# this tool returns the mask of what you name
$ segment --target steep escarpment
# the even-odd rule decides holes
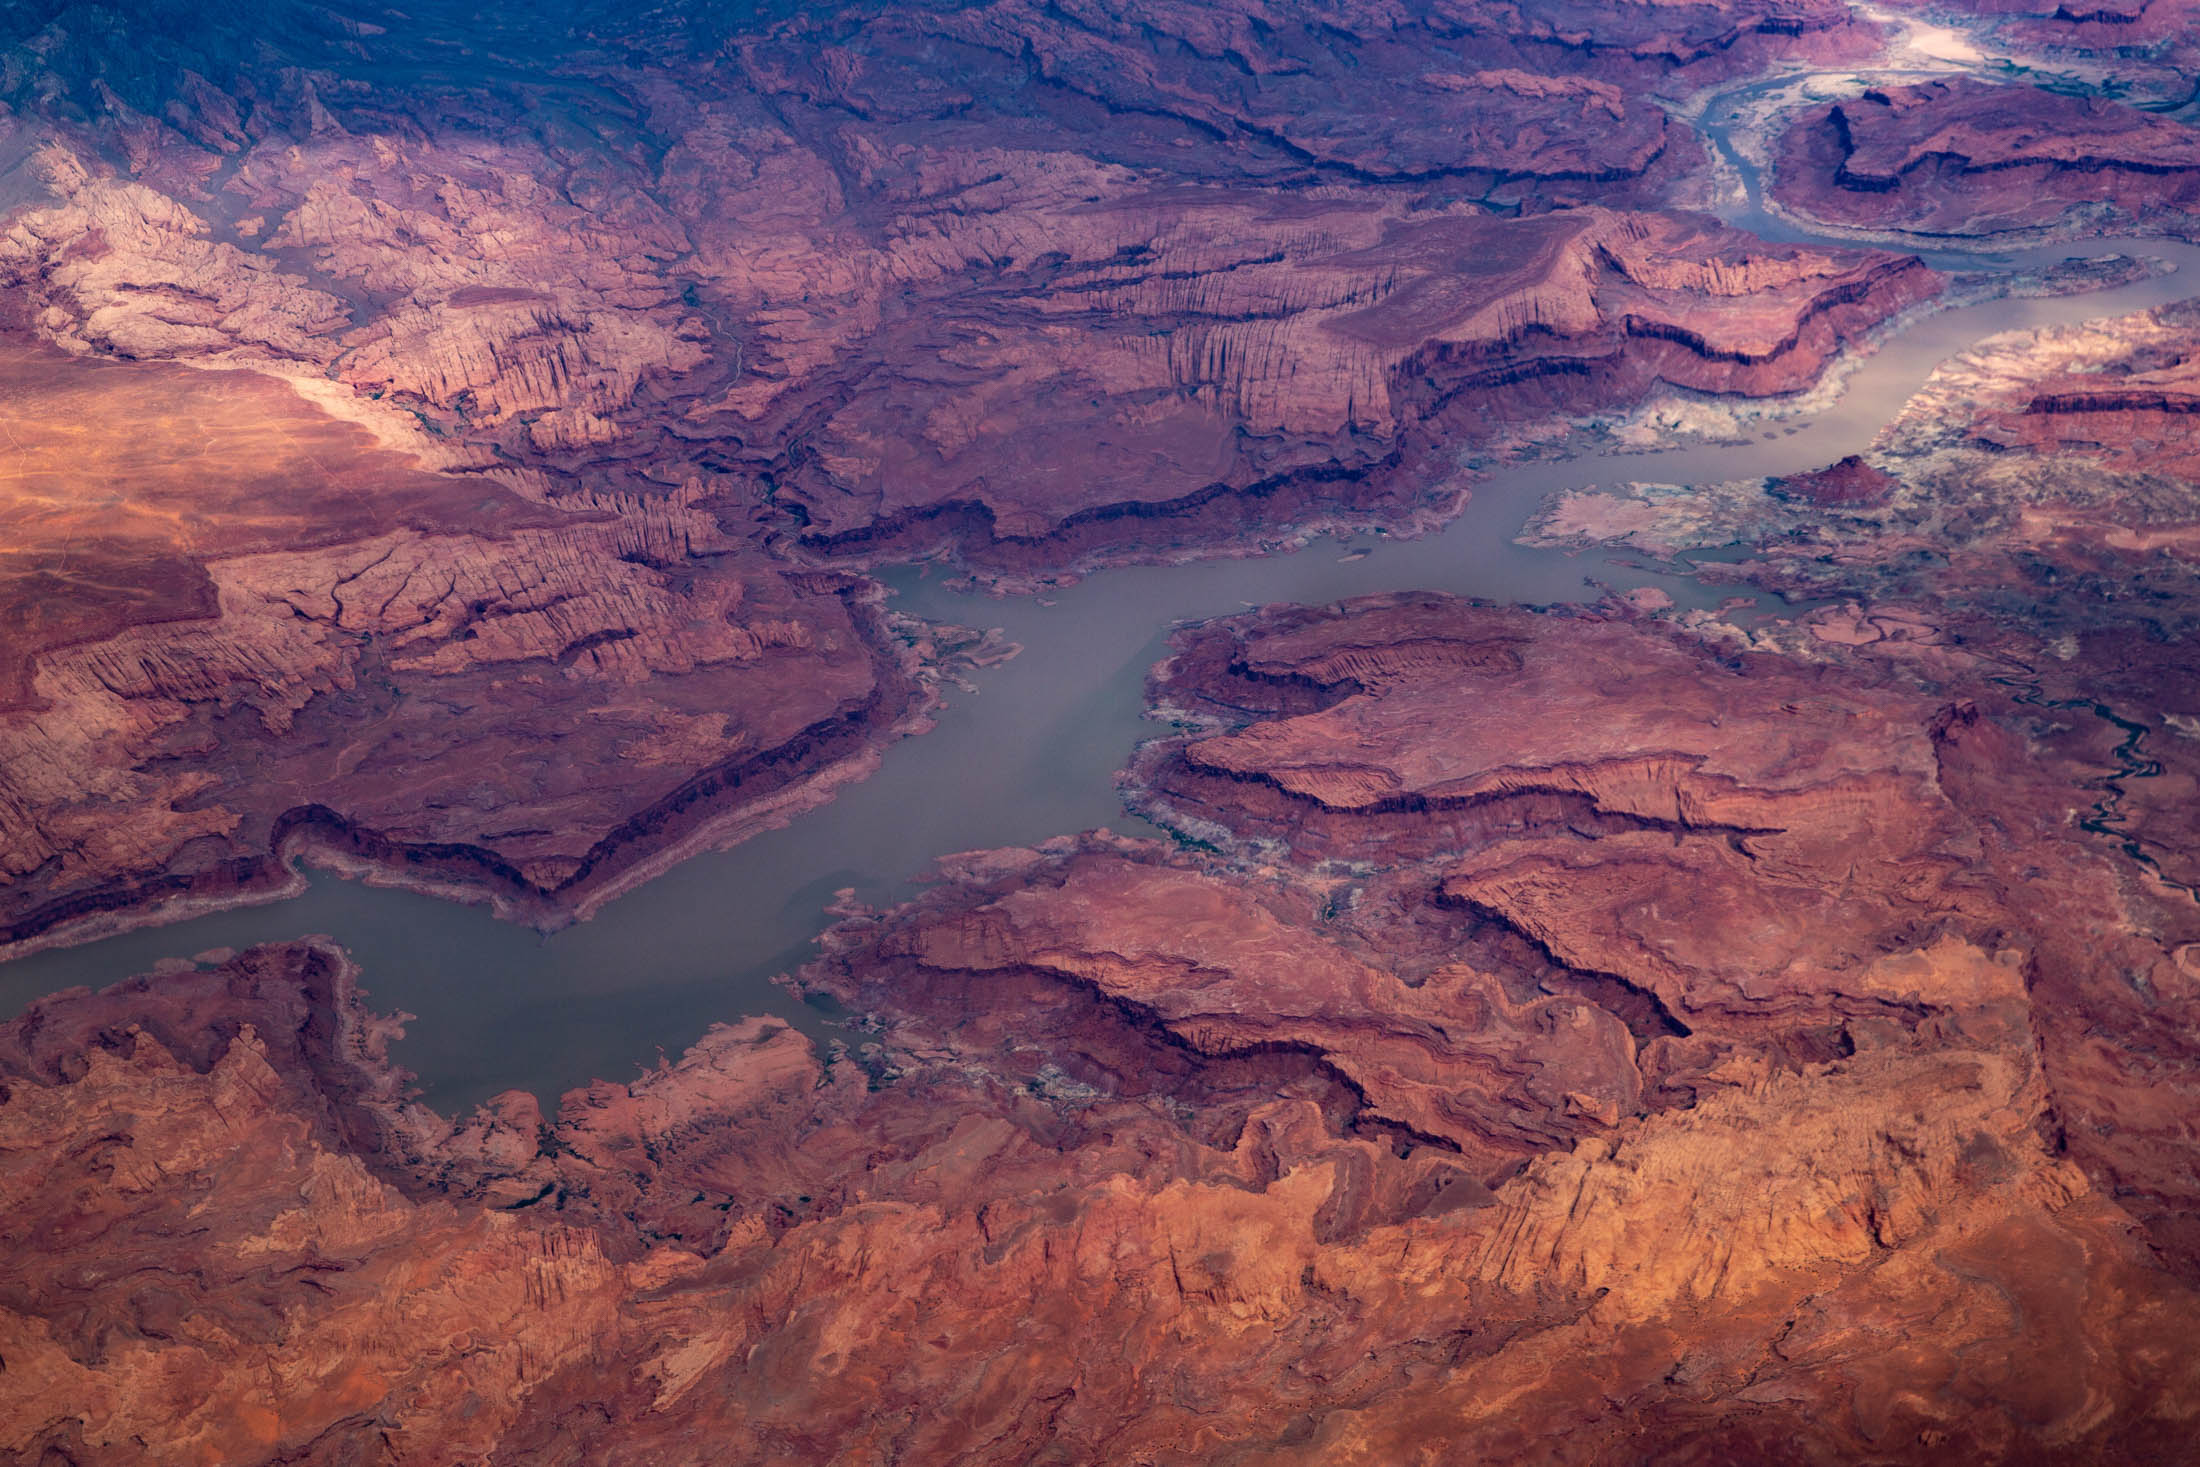
[[[1227,730],[1150,745],[1133,773],[1134,796],[1160,819],[1402,889],[1423,885],[1429,898],[1510,930],[1566,966],[1645,994],[1673,1038],[1693,1037],[1713,1021],[1770,1022],[1794,1008],[1861,1014],[1900,1012],[1903,997],[1871,967],[1895,935],[1980,920],[1986,912],[1959,878],[1975,838],[1935,785],[1932,700],[1896,686],[1840,685],[1817,669],[1768,659],[1729,659],[1623,619],[1507,612],[1435,596],[1405,596],[1211,626],[1189,634],[1154,684],[1163,705],[1224,722]],[[1257,699],[1232,713],[1241,686],[1286,678],[1327,687],[1322,707],[1270,712]],[[1656,700],[1630,697],[1636,686],[1656,686]]]
[[[822,1052],[775,1021],[742,1021],[634,1080],[573,1091],[552,1118],[518,1094],[449,1120],[407,1101],[342,955],[310,942],[42,1003],[0,1033],[6,1249],[0,1303],[14,1394],[0,1424],[8,1450],[109,1461],[153,1443],[175,1460],[338,1460],[371,1439],[393,1459],[691,1460],[697,1448],[784,1461],[1409,1461],[1458,1452],[1533,1462],[1614,1463],[1702,1451],[1816,1461],[2184,1460],[2193,1264],[2112,1149],[2080,1139],[2094,1079],[2057,1013],[2127,1014],[2141,962],[2156,1025],[2190,1024],[2200,985],[2175,983],[2200,918],[2064,812],[2091,796],[2085,751],[2039,743],[2024,700],[1951,704],[1888,669],[1718,649],[1617,610],[1555,617],[1409,595],[1259,612],[1186,630],[1153,685],[1186,730],[1144,750],[1136,774],[1148,806],[1205,842],[1080,837],[957,858],[908,906],[849,916],[799,980],[858,1018],[857,1048]],[[2156,1067],[2122,1077],[2119,1145],[2181,1162],[2177,1078],[2161,1044]]]
[[[853,380],[774,487],[774,502],[798,513],[797,543],[814,552],[874,559],[949,545],[976,568],[1014,571],[1222,542],[1233,525],[1240,542],[1330,520],[1412,524],[1458,501],[1457,450],[1565,412],[1636,400],[1663,385],[1760,397],[1796,391],[1886,316],[1938,291],[1936,276],[1894,256],[1772,248],[1705,220],[1578,210],[1507,221],[1468,211],[1411,216],[1354,195],[1277,210],[1243,201],[1164,209],[1079,206],[1072,226],[1091,241],[1061,260],[1075,233],[1035,230],[1030,242],[1049,251],[1042,280],[1025,274],[951,350],[956,372],[916,377],[884,361]],[[930,340],[940,322],[905,318],[866,337],[870,352],[899,332]],[[1050,409],[1028,428],[1015,405],[1027,400]]]
[[[2061,234],[2137,227],[2189,234],[2200,211],[2200,135],[2183,123],[2105,98],[1957,78],[1866,90],[1860,96],[1810,108],[1797,115],[1775,147],[1773,198],[1805,219],[1869,230],[1966,237],[2048,230]]]

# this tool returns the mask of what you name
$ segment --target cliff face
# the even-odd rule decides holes
[[[1939,288],[1916,263],[1883,255],[1774,249],[1700,220],[1582,210],[1503,221],[1469,210],[1405,213],[1360,196],[1291,203],[1287,213],[1248,203],[1124,210],[1082,202],[1067,230],[1017,220],[1049,253],[1044,286],[1027,274],[950,348],[956,372],[926,379],[881,361],[817,423],[813,458],[779,484],[777,498],[800,507],[804,547],[872,559],[947,543],[978,568],[1036,569],[1108,554],[1113,547],[1194,545],[1234,524],[1241,535],[1274,534],[1314,516],[1395,522],[1456,492],[1456,450],[1553,413],[1635,400],[1660,383],[1765,396],[1800,389],[1864,330]],[[874,351],[895,330],[932,336],[937,320],[881,325],[858,351]],[[770,390],[760,382],[726,402],[735,407]],[[1045,409],[1027,428],[1025,403]]]
[[[1720,650],[1617,611],[1557,617],[1405,594],[1321,609],[1277,608],[1187,630],[1152,686],[1188,731],[1146,748],[1132,777],[1147,807],[1202,839],[1186,848],[1092,836],[957,858],[913,905],[847,920],[800,980],[872,1019],[875,1042],[829,1055],[765,1020],[718,1029],[674,1065],[569,1094],[553,1121],[516,1095],[452,1122],[405,1101],[341,954],[308,943],[42,1004],[0,1033],[6,1358],[21,1386],[0,1422],[7,1450],[118,1462],[154,1443],[163,1460],[564,1460],[792,1460],[1518,1461],[2186,1459],[2195,1257],[2126,1163],[2143,1149],[2156,1178],[2192,1173],[2173,1032],[2189,1032],[2200,987],[2181,975],[2200,917],[2068,814],[2093,799],[2097,751],[2043,737],[2022,698],[1952,703],[1880,668]],[[2102,1123],[2106,1053],[2144,1042],[2160,1064],[2117,1074],[2115,1125]]]
[[[349,18],[278,4],[220,17],[159,6],[127,25],[91,6],[27,7],[0,34],[5,217],[0,242],[10,411],[0,609],[29,630],[0,654],[0,949],[282,882],[285,841],[554,924],[683,853],[778,818],[867,767],[880,743],[923,722],[924,688],[961,634],[885,625],[867,584],[834,572],[949,550],[979,574],[1024,583],[1095,561],[1249,548],[1325,522],[1425,525],[1462,501],[1458,448],[1673,385],[1747,396],[1797,391],[1861,334],[1940,287],[1915,261],[1882,252],[1777,248],[1665,205],[1701,194],[1702,153],[1656,102],[1786,55],[1856,53],[1872,34],[1841,6],[1337,7],[1316,16],[1159,4],[1116,10],[997,4],[709,19],[599,5],[547,18],[442,3]]]
[[[2014,231],[2155,228],[2189,236],[2200,208],[2200,145],[2189,126],[2114,101],[1961,78],[1868,90],[1859,97],[1803,110],[1776,144],[1772,197],[1806,219],[1858,228],[1968,237]]]

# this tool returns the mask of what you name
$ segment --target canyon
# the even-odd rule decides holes
[[[196,10],[128,23],[56,5],[5,54],[1,525],[0,952],[51,978],[0,1035],[0,1457],[29,1462],[2151,1462],[2193,1461],[2200,945],[2193,402],[2182,122],[2163,104],[2191,26],[2168,0],[2088,16],[1788,3],[990,4],[765,14],[576,7],[554,19],[265,7],[254,47]],[[435,897],[561,935],[511,961],[522,985],[582,949],[619,971],[561,1020],[548,986],[421,1090],[384,983],[443,987]],[[780,995],[698,981],[692,1046],[558,1093],[513,1056],[557,1023],[685,1037],[646,986],[675,934],[784,969]],[[2089,91],[1871,71],[1933,24],[1982,49],[2096,78]],[[304,930],[301,862],[368,882],[372,963]],[[1951,252],[2057,234],[2158,233],[2090,265]],[[1737,151],[1715,103],[1789,85],[1778,128]]]
[[[1809,221],[1875,230],[1976,239],[2026,231],[2113,232],[2140,228],[2190,237],[2200,199],[2200,154],[2190,129],[2180,122],[2111,100],[1963,79],[1866,89],[1859,97],[1806,110],[1778,144],[1776,200]]]
[[[1329,525],[1423,529],[1458,509],[1474,477],[1460,455],[1670,390],[1774,398],[1810,387],[1841,352],[1942,288],[1937,275],[1897,252],[1779,246],[1670,207],[1704,166],[1695,138],[1622,88],[1701,86],[1768,49],[1858,43],[1838,6],[1796,30],[1707,7],[1650,7],[1586,54],[1513,12],[1423,18],[1417,40],[1372,17],[1358,29],[1255,26],[1217,54],[1190,11],[1076,24],[1006,2],[980,10],[849,15],[730,37],[696,60],[644,21],[603,36],[594,79],[550,81],[565,121],[529,114],[491,84],[452,94],[410,76],[452,17],[374,26],[340,70],[320,35],[280,33],[298,61],[254,82],[264,58],[213,84],[215,36],[118,80],[73,11],[48,24],[39,48],[85,47],[90,94],[10,119],[20,205],[0,249],[27,397],[19,422],[141,420],[128,445],[32,442],[13,496],[25,534],[6,598],[39,619],[0,672],[0,952],[16,952],[294,890],[299,854],[560,926],[688,855],[784,822],[874,766],[883,743],[928,724],[937,689],[1003,649],[882,610],[861,572],[944,554],[995,585],[1027,588],[1103,564],[1270,546]],[[1402,72],[1440,107],[1417,144],[1304,105],[1344,65]],[[990,124],[938,102],[944,66],[964,90],[997,73]],[[1091,129],[1092,108],[1165,118],[1151,139]],[[257,524],[270,494],[312,479],[312,496]],[[1224,58],[1250,54],[1271,82],[1248,87]],[[1441,134],[1451,164],[1413,162]],[[1220,127],[1229,146],[1179,146]]]

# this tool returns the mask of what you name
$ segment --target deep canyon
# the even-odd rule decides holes
[[[0,1457],[27,1462],[2145,1462],[2199,1461],[2200,1107],[2200,370],[2192,7],[1623,0],[503,8],[327,9],[288,0],[243,11],[33,4],[0,28],[0,988]]]

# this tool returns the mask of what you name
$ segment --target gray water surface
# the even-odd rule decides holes
[[[837,888],[877,905],[905,898],[941,854],[1033,842],[1094,827],[1155,834],[1119,807],[1111,778],[1152,725],[1143,722],[1142,680],[1174,620],[1227,614],[1267,602],[1315,602],[1398,589],[1435,589],[1533,605],[1592,600],[1610,589],[1656,584],[1685,606],[1715,604],[1719,591],[1601,556],[1526,549],[1512,538],[1546,493],[1629,480],[1696,483],[1810,470],[1863,449],[1941,360],[1993,332],[2118,314],[2184,297],[2200,248],[2152,239],[2094,244],[2169,259],[2180,273],[2074,298],[2000,301],[1928,315],[1896,333],[1854,371],[1833,407],[1759,442],[1525,464],[1494,476],[1444,531],[1415,541],[1325,538],[1292,555],[1103,571],[1043,599],[969,596],[916,569],[887,574],[901,610],[958,623],[1002,627],[1022,654],[979,675],[976,695],[952,695],[933,732],[889,747],[879,772],[783,829],[690,861],[605,907],[595,919],[547,938],[466,905],[316,874],[304,895],[18,959],[0,967],[0,1014],[12,1015],[40,995],[80,984],[102,986],[177,955],[325,932],[357,955],[376,1006],[419,1016],[396,1052],[437,1106],[457,1109],[513,1086],[549,1099],[594,1077],[624,1079],[663,1052],[677,1053],[713,1022],[770,1011],[819,1036],[838,1031],[769,981],[805,961]],[[2058,260],[2074,251],[2049,248],[1964,264],[2013,268]],[[1364,559],[1341,560],[1348,547],[1372,547]]]

